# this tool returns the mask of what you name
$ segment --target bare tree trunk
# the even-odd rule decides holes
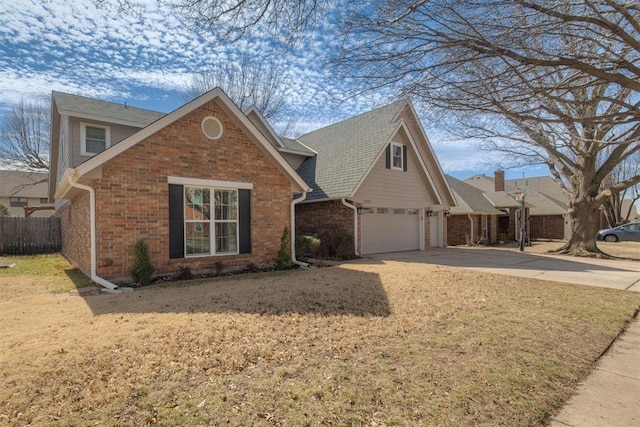
[[[596,245],[596,235],[599,228],[599,209],[602,203],[591,197],[588,197],[577,200],[570,201],[569,214],[571,225],[571,235],[567,243],[553,252],[560,254],[567,254],[575,256],[601,257],[603,255]]]

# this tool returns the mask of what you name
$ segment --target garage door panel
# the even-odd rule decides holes
[[[366,211],[362,218],[362,254],[414,250],[420,249],[420,236],[419,217],[417,210],[382,208],[373,208]]]

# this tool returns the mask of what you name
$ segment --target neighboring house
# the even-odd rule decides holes
[[[506,217],[508,218],[508,214],[493,205],[482,190],[467,183],[447,175],[447,179],[453,191],[458,205],[450,208],[449,213],[445,220],[446,226],[447,245],[493,244],[498,243],[500,233],[505,233],[505,229],[499,229],[499,219]],[[505,241],[506,236],[500,236]]]
[[[524,193],[526,206],[525,216],[527,220],[525,227],[527,236],[531,239],[560,239],[567,238],[570,232],[566,198],[560,187],[555,183],[551,177],[536,177],[508,180],[504,180],[504,171],[497,170],[493,178],[485,175],[475,175],[463,181],[483,191],[486,198],[497,208],[503,210],[505,214],[499,218],[499,231],[506,234],[508,240],[519,240],[520,230],[520,217],[521,203],[517,197],[517,193]]]
[[[8,207],[12,217],[25,217],[25,207],[34,209],[34,212],[29,216],[36,217],[48,217],[52,215],[51,205],[48,198],[48,185],[49,175],[45,172],[32,172],[9,170],[0,170],[0,203]]]
[[[291,213],[297,200],[292,198],[294,193],[305,193],[310,189],[255,125],[228,97],[221,89],[216,88],[166,115],[160,113],[58,92],[52,92],[51,173],[50,186],[56,200],[56,213],[61,219],[63,254],[94,280],[109,289],[115,289],[114,281],[128,281],[133,260],[133,248],[139,238],[148,244],[152,263],[157,274],[174,273],[185,267],[194,271],[210,269],[220,262],[226,269],[272,264],[280,247],[280,241],[284,228],[292,226]]]
[[[411,102],[402,100],[306,134],[296,140],[286,139],[274,140],[279,150],[314,191],[307,194],[305,200],[296,205],[296,225],[298,234],[322,235],[332,229],[353,239],[353,252],[358,255],[395,251],[416,250],[444,246],[444,212],[456,204],[454,197]]]
[[[476,175],[466,179],[465,182],[481,190],[494,206],[501,209],[509,209],[509,225],[503,216],[499,228],[503,231],[507,225],[509,229],[508,234],[510,240],[517,239],[519,226],[518,221],[519,204],[515,199],[515,193],[524,192],[527,209],[527,233],[531,239],[568,239],[570,234],[570,220],[568,214],[568,207],[569,197],[557,182],[551,176],[542,176],[504,180],[504,171],[496,171],[494,177],[489,177],[485,175]],[[609,228],[603,214],[600,214],[600,228]],[[623,200],[623,211],[628,208],[631,202],[630,200]],[[637,213],[633,206],[630,219],[636,218]]]

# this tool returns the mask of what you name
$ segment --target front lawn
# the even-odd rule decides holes
[[[0,327],[4,334],[0,350],[0,424],[19,425],[154,425],[545,425],[591,371],[595,360],[626,324],[640,303],[640,294],[493,275],[454,268],[396,262],[363,261],[308,271],[287,271],[154,286],[119,295],[103,294],[90,287],[81,287],[58,268],[44,268],[36,275],[20,270],[22,258],[13,258],[17,268],[0,271]]]

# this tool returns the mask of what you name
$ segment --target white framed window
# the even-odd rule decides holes
[[[85,123],[81,123],[80,126],[81,148],[81,154],[85,156],[91,156],[100,153],[110,146],[110,127],[106,126]]]
[[[403,145],[396,143],[392,142],[390,143],[391,151],[391,168],[398,170],[404,170]]]
[[[184,195],[185,257],[214,255],[238,254],[238,189],[220,189],[204,187],[196,187],[184,186]]]

